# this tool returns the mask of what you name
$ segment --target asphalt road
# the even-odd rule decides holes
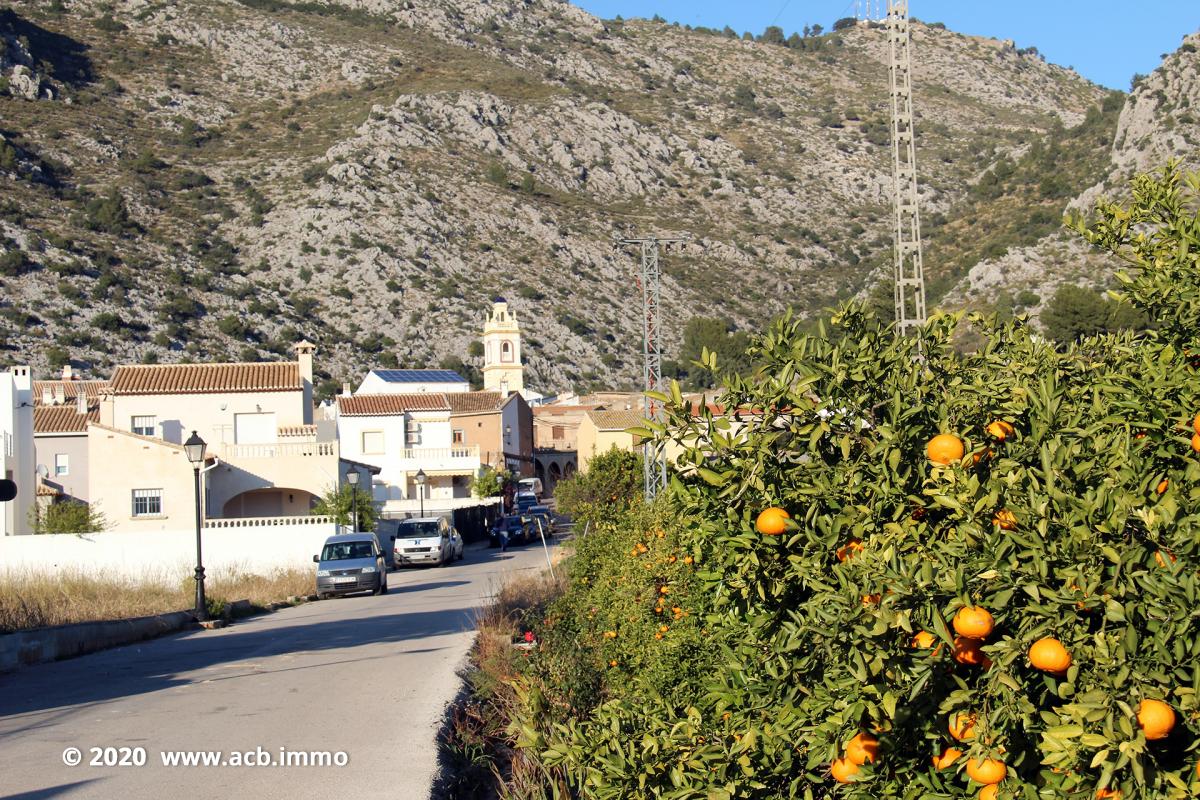
[[[406,570],[389,574],[390,594],[381,597],[357,596],[312,603],[245,620],[223,630],[190,632],[66,661],[32,667],[0,677],[0,798],[96,798],[189,800],[193,798],[292,798],[325,796],[426,800],[436,771],[435,734],[447,704],[460,688],[456,673],[472,643],[474,611],[504,582],[506,574],[546,568],[540,544],[503,552],[469,549],[465,560],[449,567]],[[282,747],[291,752],[345,753],[346,766],[163,766],[163,752],[218,750],[226,763],[249,751],[253,760],[280,760]],[[67,767],[63,753],[77,747],[84,763]]]

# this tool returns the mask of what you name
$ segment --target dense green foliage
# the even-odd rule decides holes
[[[642,499],[644,476],[641,454],[613,448],[589,460],[587,470],[559,482],[554,489],[558,512],[574,518],[578,525],[596,524],[627,508],[639,505]]]
[[[938,316],[911,338],[899,339],[863,305],[843,306],[826,329],[809,335],[792,319],[779,320],[752,348],[760,372],[728,381],[725,407],[744,410],[726,419],[695,413],[675,389],[659,434],[681,448],[668,507],[615,513],[584,542],[572,567],[572,586],[545,624],[544,647],[517,684],[522,704],[511,727],[521,746],[538,755],[554,795],[599,798],[962,798],[980,791],[958,764],[940,771],[930,761],[949,744],[948,719],[957,712],[974,715],[976,737],[959,745],[970,758],[999,758],[1008,764],[999,799],[1087,798],[1117,786],[1125,799],[1194,797],[1200,729],[1200,457],[1189,444],[1200,395],[1193,349],[1200,331],[1200,176],[1168,174],[1138,179],[1131,208],[1102,203],[1083,235],[1138,267],[1123,279],[1122,295],[1163,325],[1160,330],[1089,337],[1059,352],[1017,323],[970,317],[985,344],[965,356],[953,346],[961,315]],[[953,659],[950,620],[960,607],[989,608],[997,626],[982,644],[983,666]],[[880,755],[843,786],[830,779],[829,765],[861,731],[879,736]],[[679,632],[681,648],[648,636],[660,614],[660,586],[698,623]],[[1178,716],[1173,733],[1153,742],[1140,729],[1135,712],[1143,699],[1165,700]],[[1061,675],[1039,672],[1026,657],[1031,643],[1049,635],[1061,640],[1075,660]],[[927,441],[940,432],[961,437],[966,454],[942,466],[926,456]],[[773,504],[789,510],[793,519],[782,537],[759,534],[754,517]],[[924,630],[937,648],[914,647],[913,636]],[[987,432],[995,419],[1011,424],[1010,434]]]
[[[104,514],[85,503],[75,501],[54,502],[44,507],[34,507],[29,514],[35,534],[67,534],[100,532],[110,527]]]
[[[352,487],[347,484],[339,487],[330,486],[313,506],[310,514],[333,517],[335,522],[340,525],[352,525],[354,521],[354,512],[357,511],[357,531],[374,531],[378,514],[370,493],[362,488]]]
[[[507,485],[512,481],[512,475],[509,471],[502,469],[498,470],[490,466],[485,466],[478,477],[474,479],[472,486],[473,494],[478,498],[496,497],[503,494]]]
[[[1148,317],[1127,302],[1116,301],[1095,290],[1064,283],[1056,292],[1041,314],[1041,321],[1049,337],[1061,343],[1071,343],[1083,337],[1122,330],[1139,330],[1148,326]]]
[[[687,322],[684,328],[678,360],[668,360],[663,364],[664,375],[676,379],[687,388],[699,390],[717,387],[726,374],[748,374],[751,365],[746,355],[751,339],[750,333],[735,330],[729,322],[719,319],[695,317]],[[705,352],[716,354],[719,370],[715,371],[703,365]]]

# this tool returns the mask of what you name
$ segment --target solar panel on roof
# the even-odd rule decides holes
[[[451,370],[419,370],[397,369],[386,369],[382,370],[375,370],[375,374],[387,383],[466,383],[467,381],[457,373]]]

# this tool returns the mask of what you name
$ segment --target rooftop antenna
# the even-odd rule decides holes
[[[890,54],[890,88],[892,103],[892,126],[894,201],[894,267],[895,329],[898,336],[907,335],[926,321],[926,297],[924,281],[913,124],[911,43],[908,0],[887,0],[887,26]]]
[[[642,290],[643,334],[643,392],[661,392],[663,388],[661,326],[661,282],[660,249],[683,244],[689,240],[685,237],[618,237],[616,244],[623,246],[639,246],[641,253],[640,285]],[[647,441],[643,448],[644,472],[644,493],[646,501],[651,503],[666,486],[666,458],[662,448]],[[660,403],[648,396],[644,396],[644,414],[647,419],[656,420],[661,416]]]

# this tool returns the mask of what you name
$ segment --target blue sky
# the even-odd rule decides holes
[[[1104,0],[1057,2],[1050,0],[909,0],[912,15],[926,22],[940,21],[957,32],[1014,40],[1019,47],[1036,46],[1050,62],[1073,67],[1088,79],[1106,86],[1126,90],[1134,73],[1149,73],[1158,66],[1162,54],[1176,51],[1184,35],[1200,29],[1200,0]],[[854,0],[750,0],[738,3],[698,0],[574,0],[583,8],[599,17],[651,17],[657,13],[670,21],[720,28],[727,24],[740,32],[749,30],[757,34],[772,23],[783,27],[788,34],[814,22],[828,29],[836,19],[854,15]]]

